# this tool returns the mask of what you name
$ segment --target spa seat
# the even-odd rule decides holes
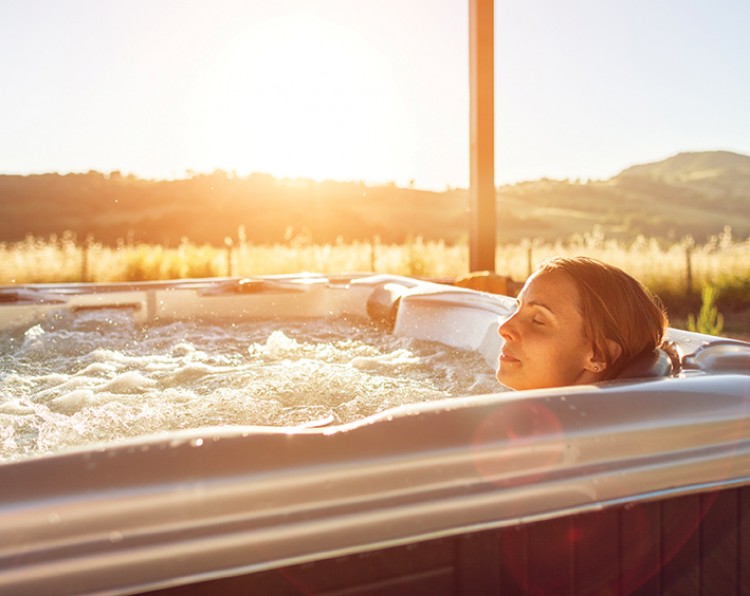
[[[640,355],[627,365],[616,379],[660,378],[669,376],[673,374],[674,370],[673,360],[667,352],[663,348],[658,348]]]

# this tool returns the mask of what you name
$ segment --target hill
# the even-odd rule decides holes
[[[713,151],[711,152],[691,152],[682,153],[658,162],[633,166],[620,173],[617,178],[643,178],[685,187],[696,186],[703,188],[712,188],[716,190],[747,193],[750,189],[750,157],[726,151]]]
[[[194,242],[221,245],[226,237],[236,237],[239,226],[243,226],[249,241],[257,243],[281,242],[293,235],[317,242],[333,242],[339,237],[346,241],[371,238],[378,234],[384,242],[400,242],[409,234],[451,238],[463,233],[467,225],[455,222],[465,210],[466,191],[435,193],[389,186],[368,187],[362,183],[300,180],[281,180],[259,173],[240,179],[219,170],[209,175],[198,175],[186,180],[158,181],[94,172],[64,175],[0,176],[0,241],[19,241],[29,234],[44,237],[69,231],[81,238],[89,235],[106,244],[114,244],[119,240],[176,245],[183,236]]]
[[[70,230],[80,238],[90,236],[106,244],[129,241],[175,245],[184,236],[197,243],[222,244],[226,237],[235,237],[242,225],[249,241],[257,243],[282,242],[295,235],[299,240],[321,242],[364,240],[379,236],[383,242],[401,242],[413,236],[457,242],[466,239],[468,226],[468,193],[466,189],[432,192],[386,185],[371,187],[359,182],[281,180],[260,173],[241,178],[219,171],[182,180],[144,180],[114,172],[59,175],[0,176],[0,242],[21,241],[27,234],[44,237]],[[611,179],[584,183],[545,179],[498,188],[498,242],[517,242],[525,238],[565,239],[600,226],[606,235],[627,240],[641,234],[675,240],[690,233],[699,242],[731,225],[737,237],[750,236],[750,157],[724,151],[682,153],[661,161],[630,167]]]
[[[719,232],[724,225],[731,225],[737,237],[750,236],[750,157],[725,151],[682,153],[661,161],[633,166],[610,179],[582,184],[565,181],[543,180],[500,188],[499,203],[503,210],[519,219],[523,227],[541,231],[535,235],[550,239],[546,231],[553,230],[562,239],[598,223],[608,236],[628,239],[640,234],[673,240],[689,234],[700,241]]]

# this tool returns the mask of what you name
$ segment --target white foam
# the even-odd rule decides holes
[[[115,393],[141,393],[158,383],[137,371],[127,371],[114,377],[112,380],[100,386],[100,391]]]
[[[52,399],[49,404],[50,410],[61,413],[72,414],[83,409],[93,401],[94,393],[92,389],[78,389],[64,394],[59,397]]]
[[[401,404],[499,390],[492,373],[478,354],[457,351],[438,344],[390,336],[368,322],[343,320],[239,323],[221,326],[189,321],[141,329],[121,313],[85,312],[80,319],[72,315],[58,316],[15,337],[0,338],[0,462],[85,445],[180,429],[220,425],[291,425],[350,422]]]

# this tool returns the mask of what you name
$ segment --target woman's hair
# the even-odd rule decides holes
[[[561,271],[569,275],[579,290],[586,337],[592,342],[595,352],[605,358],[606,364],[605,379],[616,378],[634,358],[661,345],[668,321],[662,302],[637,280],[618,268],[588,257],[558,258],[545,260],[539,267],[539,273]],[[613,359],[606,340],[615,341],[621,348],[621,354]]]

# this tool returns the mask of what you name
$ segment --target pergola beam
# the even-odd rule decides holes
[[[470,271],[495,271],[496,225],[496,199],[494,163],[494,0],[469,0],[470,92]]]

